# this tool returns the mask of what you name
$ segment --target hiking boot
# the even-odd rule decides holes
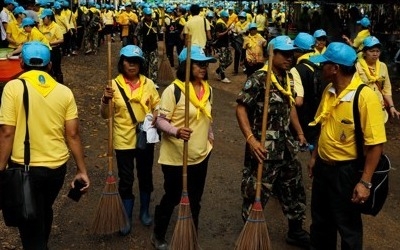
[[[297,246],[301,247],[305,249],[309,249],[310,245],[310,237],[309,233],[302,228],[302,221],[300,220],[289,220],[289,230],[287,234],[286,241],[288,244]]]
[[[221,79],[221,82],[226,83],[231,83],[231,81],[229,79],[225,77],[222,81]]]
[[[154,249],[161,250],[168,250],[169,248],[168,249],[168,244],[166,240],[164,239],[159,239],[155,236],[154,232],[151,236],[151,241],[152,245],[156,248]]]

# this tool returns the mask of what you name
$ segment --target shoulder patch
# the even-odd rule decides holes
[[[244,86],[244,90],[247,90],[251,88],[252,86],[252,82],[249,78],[245,83]]]

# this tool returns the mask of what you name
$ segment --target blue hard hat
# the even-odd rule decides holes
[[[323,54],[310,57],[310,61],[314,63],[332,62],[335,63],[342,65],[348,66],[352,66],[355,64],[357,57],[356,53],[354,49],[348,45],[340,42],[333,42],[328,45],[328,46],[326,50]]]
[[[283,35],[273,38],[269,43],[268,46],[269,46],[273,45],[274,50],[279,50],[286,51],[295,50],[296,48],[294,47],[293,40],[290,39],[290,37]]]
[[[44,9],[41,14],[40,17],[42,19],[48,16],[53,16],[54,14],[52,10],[50,9]]]
[[[128,45],[124,47],[120,50],[120,56],[123,56],[133,58],[139,58],[142,62],[146,59],[143,57],[143,53],[139,46],[133,45]]]
[[[144,8],[143,11],[144,14],[147,15],[151,15],[152,14],[152,10],[149,8]]]
[[[295,37],[294,42],[294,46],[303,50],[313,50],[313,46],[315,45],[315,38],[311,35],[307,33],[303,32],[301,32]]]
[[[22,27],[31,26],[35,25],[35,21],[31,18],[29,17],[25,17],[22,21],[21,25],[19,26]]]
[[[191,48],[190,59],[193,60],[207,62],[214,63],[218,60],[216,58],[212,57],[208,57],[206,56],[204,51],[200,46],[196,45],[192,45]],[[179,62],[182,62],[186,60],[187,56],[187,48],[184,48],[179,55],[178,60],[179,58]]]
[[[49,64],[50,60],[50,50],[48,46],[40,42],[36,41],[31,41],[33,42],[28,42],[23,44],[21,54],[24,64],[31,66],[45,66]],[[31,59],[40,59],[43,61],[40,63],[36,64],[32,64]]]

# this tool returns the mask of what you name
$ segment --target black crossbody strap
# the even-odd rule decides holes
[[[363,144],[364,146],[363,139],[363,134],[361,126],[360,115],[358,107],[358,101],[361,90],[366,86],[365,84],[361,84],[357,89],[353,100],[353,114],[355,129],[355,133],[357,152],[357,156],[358,160],[362,160],[364,155],[363,150]]]
[[[137,122],[137,120],[134,114],[133,110],[131,106],[128,98],[124,90],[120,85],[117,79],[114,80],[118,83],[116,84],[119,89],[120,92],[126,104],[127,108],[132,120],[134,126]]]
[[[25,111],[26,121],[26,131],[24,143],[24,164],[26,172],[28,169],[29,171],[30,157],[30,143],[28,123],[29,105],[29,99],[27,87],[26,82],[24,79],[20,79],[22,82],[24,87],[23,98],[23,103]]]

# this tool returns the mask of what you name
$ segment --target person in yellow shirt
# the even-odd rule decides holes
[[[239,20],[238,21],[238,16],[234,11],[234,7],[230,7],[228,8],[229,18],[227,22],[227,27],[234,27],[235,25]]]
[[[25,43],[22,47],[21,58],[21,66],[24,71],[17,79],[9,81],[4,88],[0,110],[0,172],[4,172],[6,168],[22,168],[27,165],[29,166],[29,176],[35,188],[31,190],[36,198],[36,207],[39,212],[36,219],[25,221],[18,226],[23,249],[47,249],[53,222],[53,204],[63,186],[67,170],[67,162],[72,154],[76,165],[75,169],[67,172],[76,172],[70,186],[74,188],[76,180],[84,185],[80,190],[83,194],[88,190],[90,183],[87,173],[82,144],[80,137],[79,121],[76,102],[72,92],[67,86],[57,83],[47,72],[51,69],[50,51],[48,46],[37,41]],[[23,103],[24,86],[28,96],[29,118],[27,121]],[[30,156],[30,161],[26,162],[27,158],[24,154],[25,137],[28,128],[29,132],[29,141],[28,148]]]
[[[136,145],[138,138],[138,132],[145,119],[149,119],[154,126],[157,115],[160,98],[153,81],[142,74],[145,59],[142,51],[137,45],[127,45],[120,50],[120,58],[118,64],[119,75],[112,82],[112,87],[105,87],[101,101],[101,114],[102,118],[107,119],[109,114],[108,109],[111,104],[113,108],[113,148],[115,149],[119,179],[118,189],[126,212],[130,220],[129,226],[120,231],[121,235],[125,236],[129,234],[131,230],[132,220],[132,214],[135,197],[133,193],[134,173],[134,168],[136,167],[140,196],[140,210],[139,217],[143,225],[148,226],[152,225],[152,219],[149,213],[149,208],[151,193],[153,190],[153,177],[152,173],[154,153],[154,143],[147,143],[145,149],[138,148]]]
[[[237,76],[239,69],[239,64],[241,60],[243,63],[243,48],[244,36],[245,38],[247,31],[248,33],[248,27],[250,23],[246,21],[246,13],[243,11],[239,13],[238,17],[239,21],[237,22],[236,23],[231,38],[231,44],[235,51],[234,54],[234,70],[233,74]]]
[[[353,101],[355,93],[362,81],[356,72],[355,64],[357,57],[355,50],[347,44],[332,41],[324,54],[310,57],[311,62],[321,64],[323,77],[331,83],[326,87],[314,120],[310,125],[314,126],[318,124],[321,128],[317,145],[308,164],[309,170],[309,176],[313,178],[312,188],[311,213],[312,220],[310,233],[312,249],[337,249],[337,234],[341,235],[341,249],[363,249],[363,229],[361,213],[358,204],[364,203],[370,196],[370,184],[372,176],[381,155],[386,138],[382,109],[379,99],[372,89],[366,87],[361,90],[358,100],[358,106],[363,137],[363,145],[366,160],[363,165],[359,164],[357,152],[356,146],[353,110]]]
[[[363,47],[363,43],[364,39],[371,35],[370,33],[370,29],[371,23],[368,17],[364,16],[361,20],[357,21],[358,32],[356,36],[353,41],[349,39],[346,35],[343,35],[342,37],[346,43],[354,48],[359,55],[360,57]]]
[[[121,34],[122,42],[123,46],[134,43],[133,39],[135,30],[139,21],[137,15],[133,12],[132,11],[131,4],[126,4],[125,7],[125,11],[121,12],[119,16],[118,17],[117,21],[121,28]]]
[[[395,108],[394,103],[392,96],[392,87],[387,67],[385,63],[380,61],[379,59],[381,52],[382,45],[378,39],[374,36],[370,36],[365,39],[364,40],[363,44],[362,57],[358,59],[356,65],[357,71],[361,78],[364,83],[374,90],[378,97],[381,102],[381,105],[384,112],[384,121],[386,122],[388,119],[388,113],[393,118],[399,119],[400,115],[400,112]]]
[[[267,43],[266,39],[258,33],[257,28],[257,23],[251,23],[248,27],[249,35],[244,37],[243,49],[245,50],[245,55],[243,60],[246,70],[247,78],[251,75],[257,70],[263,67],[265,62],[265,59],[263,55],[263,50]]]
[[[320,30],[316,30],[313,35],[315,39],[316,40],[314,49],[315,51],[315,55],[322,54],[326,51],[327,41],[327,33],[322,29],[318,29]]]
[[[265,13],[264,8],[265,7],[260,6],[259,7],[257,10],[257,12],[252,22],[253,22],[257,24],[257,32],[262,36],[265,38],[267,38],[266,34],[268,25],[268,19]]]
[[[65,44],[70,43],[71,33],[72,31],[68,20],[66,16],[62,14],[62,7],[60,3],[59,2],[55,2],[53,6],[54,11],[55,15],[54,16],[55,21],[60,27],[62,31],[64,43],[61,46],[63,55],[68,55],[68,51],[69,45]]]
[[[62,55],[61,46],[64,41],[64,37],[62,33],[61,27],[54,21],[54,12],[50,9],[44,9],[40,17],[42,20],[42,24],[39,28],[39,31],[43,33],[43,34],[47,39],[52,49],[51,52],[52,69],[51,74],[59,83],[64,83],[62,70],[61,67]]]
[[[165,237],[174,208],[179,204],[182,192],[182,175],[183,141],[189,141],[188,146],[187,176],[188,180],[188,197],[190,201],[191,212],[196,231],[198,229],[199,221],[199,215],[201,207],[201,200],[203,193],[206,179],[208,164],[214,141],[214,135],[212,129],[212,89],[207,80],[208,65],[217,61],[215,58],[206,56],[202,47],[194,44],[191,48],[189,61],[187,58],[187,48],[183,49],[178,58],[179,62],[179,67],[177,71],[177,78],[164,91],[161,97],[160,104],[160,109],[156,123],[158,128],[162,131],[162,136],[160,148],[160,154],[158,162],[161,166],[164,176],[164,194],[159,204],[155,207],[154,220],[155,224],[151,238],[151,243],[154,245],[155,249],[162,250],[168,249],[168,244]],[[190,78],[189,111],[189,127],[185,127],[185,97],[184,84],[185,79],[186,63],[190,63]]]
[[[26,34],[21,26],[22,21],[26,16],[24,12],[25,11],[23,7],[20,6],[15,8],[13,12],[15,19],[15,21],[10,21],[7,25],[6,33],[8,42],[8,47],[10,48],[17,49],[21,44],[27,40],[27,34]]]

